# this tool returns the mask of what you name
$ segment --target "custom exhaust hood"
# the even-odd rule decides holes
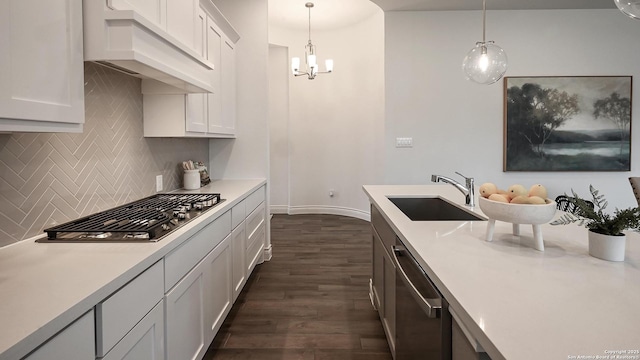
[[[84,60],[98,63],[142,79],[152,79],[171,86],[166,88],[173,92],[196,93],[214,92],[213,73],[214,65],[201,55],[172,36],[160,26],[134,10],[117,10],[107,5],[112,1],[83,0],[84,37]]]

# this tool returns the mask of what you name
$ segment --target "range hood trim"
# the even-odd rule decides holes
[[[130,10],[112,10],[104,7],[104,3],[93,0],[84,1],[84,49],[85,61],[93,61],[102,65],[111,67],[124,73],[144,79],[153,79],[174,87],[185,93],[210,93],[214,91],[212,72],[214,65],[164,31],[159,27],[135,12]],[[201,79],[210,79],[209,83]]]

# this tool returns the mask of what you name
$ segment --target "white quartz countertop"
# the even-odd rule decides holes
[[[427,273],[471,333],[493,359],[528,360],[581,359],[640,359],[640,245],[640,234],[627,232],[626,257],[625,262],[610,262],[591,257],[588,253],[587,230],[576,225],[558,226],[542,225],[545,252],[534,250],[531,225],[520,225],[520,237],[512,235],[512,225],[497,221],[492,243],[484,241],[487,221],[411,221],[386,197],[402,197],[439,196],[464,207],[464,196],[451,185],[365,185],[364,191]],[[473,211],[484,217],[478,206]]]
[[[157,242],[141,243],[37,243],[33,240],[26,240],[0,249],[0,360],[19,359],[62,329],[157,261],[211,221],[230,209],[244,197],[265,183],[264,179],[250,180],[218,180],[198,190],[175,192],[186,193],[219,193],[225,201]]]

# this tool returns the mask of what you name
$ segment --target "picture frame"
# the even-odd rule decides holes
[[[504,77],[504,128],[503,171],[630,171],[631,162],[632,76],[538,76],[526,77]]]

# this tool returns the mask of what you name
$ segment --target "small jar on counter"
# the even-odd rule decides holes
[[[184,170],[184,177],[183,179],[184,189],[188,190],[192,190],[199,189],[201,184],[200,181],[200,173],[198,169],[193,169],[195,170]]]

